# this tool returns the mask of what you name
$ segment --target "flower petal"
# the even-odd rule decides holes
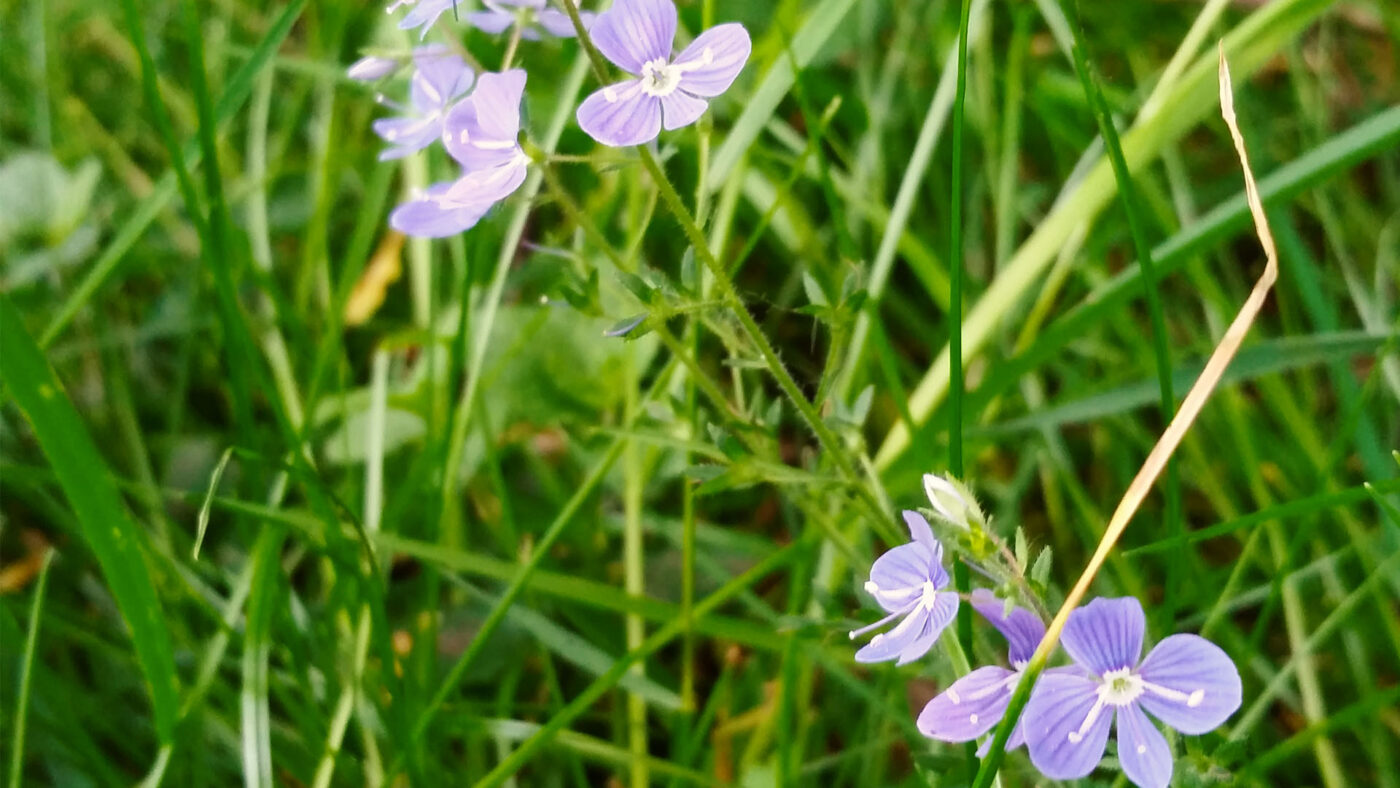
[[[1015,681],[1007,682],[1017,674],[998,666],[983,666],[956,680],[949,688],[928,703],[917,718],[917,726],[925,736],[947,742],[970,742],[991,730],[1002,718],[1006,710]]]
[[[1165,638],[1154,647],[1140,666],[1137,674],[1151,685],[1166,688],[1186,697],[1185,701],[1167,698],[1149,688],[1138,700],[1145,709],[1163,722],[1184,733],[1196,735],[1215,729],[1240,707],[1242,696],[1241,678],[1235,664],[1223,650],[1206,639],[1190,634],[1177,634]]]
[[[1166,740],[1146,716],[1136,703],[1130,703],[1118,709],[1117,718],[1118,742],[1118,757],[1124,773],[1131,781],[1142,788],[1165,788],[1169,785],[1173,769],[1172,755]]]
[[[684,70],[679,84],[680,88],[702,97],[714,97],[726,91],[745,65],[751,53],[751,40],[744,26],[735,22],[716,26],[699,35],[673,62]]]
[[[1145,627],[1145,616],[1139,601],[1131,596],[1111,599],[1099,598],[1071,613],[1063,631],[1061,643],[1075,662],[1099,675],[1118,669],[1135,667],[1140,657]]]
[[[677,23],[677,12],[673,0],[616,0],[610,9],[598,15],[591,32],[591,37],[598,50],[617,66],[633,74],[640,74],[644,63],[657,59],[669,60],[671,54]]]
[[[427,32],[441,15],[452,5],[455,0],[419,0],[398,24],[399,29],[406,30],[420,28],[420,39],[426,36]],[[397,2],[388,8],[391,12],[403,2]]]
[[[1033,764],[1046,776],[1053,779],[1076,779],[1091,773],[1103,756],[1113,715],[1111,707],[1102,709],[1088,730],[1079,739],[1079,730],[1097,701],[1097,682],[1087,677],[1065,673],[1044,673],[1038,680],[1022,716],[1029,753]],[[1072,741],[1071,733],[1078,739]]]
[[[874,584],[874,589],[866,587],[888,613],[903,609],[920,595],[923,583],[930,581],[929,572],[930,552],[923,544],[910,543],[893,548],[880,556],[871,567],[870,582]]]
[[[959,605],[959,599],[956,594],[937,594],[932,609],[920,632],[905,648],[896,664],[903,665],[920,658],[930,650],[941,634],[954,619]]]
[[[450,155],[467,170],[488,169],[508,162],[517,156],[520,121],[520,104],[527,76],[523,70],[516,69],[507,72],[482,74],[477,87],[471,96],[452,107],[444,119],[444,143]]]
[[[381,152],[379,159],[383,161],[400,158],[429,146],[437,137],[441,122],[433,118],[381,118],[373,122],[372,127],[375,133],[393,146]]]
[[[420,47],[414,54],[415,71],[411,83],[411,98],[414,106],[422,115],[439,111],[452,101],[470,89],[474,76],[472,71],[461,57],[442,46]]]
[[[353,80],[367,82],[376,81],[391,74],[398,69],[399,63],[393,59],[375,56],[365,56],[358,60],[347,69],[347,77]]]
[[[923,544],[931,550],[937,550],[937,560],[941,560],[941,544],[937,542],[929,524],[925,518],[915,510],[905,510],[901,514],[914,542]]]
[[[551,35],[562,38],[574,37],[576,32],[571,20],[566,13],[553,9],[545,9],[538,13],[537,19],[538,25]],[[579,11],[580,19],[585,30],[591,30],[597,16],[591,12]]]
[[[451,184],[441,183],[430,187],[424,197],[400,205],[391,213],[389,221],[391,227],[409,236],[435,238],[447,237],[461,233],[475,225],[490,208],[491,203],[462,205],[453,205],[442,202],[441,198]]]
[[[449,187],[443,195],[445,199],[455,203],[470,204],[483,203],[488,206],[505,198],[518,189],[525,179],[528,168],[524,157],[518,157],[509,162],[492,168],[467,173]]]
[[[663,125],[665,129],[672,130],[686,126],[694,122],[703,114],[708,105],[707,101],[691,95],[683,90],[678,89],[661,98],[663,113]]]
[[[590,95],[578,108],[576,115],[580,127],[598,142],[613,147],[621,147],[641,144],[654,139],[660,132],[662,116],[660,99],[641,93],[636,79],[604,88]]]
[[[515,21],[515,14],[499,9],[490,9],[485,11],[474,12],[467,14],[467,21],[477,29],[490,34],[499,34],[510,28]]]
[[[892,629],[887,632],[877,634],[863,647],[856,652],[854,659],[860,663],[874,663],[902,658],[906,650],[927,632],[931,612],[923,606],[917,606]]]
[[[1003,615],[1004,603],[989,590],[978,588],[971,593],[971,603],[976,610],[1005,636],[1009,643],[1008,655],[1012,664],[1028,662],[1044,635],[1046,627],[1037,615],[1023,607],[1013,607],[1009,615]]]
[[[492,140],[516,142],[520,127],[520,108],[527,77],[524,69],[513,69],[502,73],[486,73],[481,76],[477,88],[471,97],[476,107],[476,120],[480,127],[479,133]]]

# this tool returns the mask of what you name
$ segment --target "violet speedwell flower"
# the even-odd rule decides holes
[[[872,566],[869,580],[864,587],[889,615],[874,623],[850,633],[852,639],[902,617],[901,621],[888,632],[878,634],[854,655],[857,662],[870,663],[897,659],[900,665],[913,661],[926,653],[955,616],[959,605],[957,593],[940,591],[948,585],[948,575],[941,565],[943,549],[923,516],[914,511],[904,511],[903,516],[910,531],[912,542],[893,548],[878,558]]]
[[[1023,719],[1031,761],[1043,774],[1054,779],[1075,779],[1089,774],[1103,757],[1112,719],[1117,718],[1118,756],[1125,776],[1143,788],[1167,787],[1173,770],[1172,754],[1165,739],[1143,711],[1185,734],[1203,734],[1221,725],[1241,705],[1242,683],[1235,665],[1219,647],[1194,634],[1176,634],[1163,639],[1140,661],[1146,619],[1137,598],[1096,599],[1070,614],[1060,642],[1078,666],[1089,673],[1066,671],[1041,676],[1026,707]]]
[[[993,665],[979,668],[958,679],[949,688],[926,705],[917,720],[918,727],[926,736],[948,742],[971,741],[991,731],[1005,714],[1012,694],[1026,666],[1045,633],[1045,627],[1039,616],[1024,608],[1014,607],[1006,614],[1003,602],[987,589],[977,589],[971,593],[971,605],[1009,640],[1008,655],[1011,669]],[[1018,722],[1006,744],[1007,751],[1019,747],[1025,740],[1022,725]]]
[[[457,181],[434,184],[419,198],[399,206],[390,216],[390,225],[405,234],[421,237],[443,237],[460,233],[474,226],[494,204],[514,192],[524,181],[529,160],[519,144],[520,106],[527,75],[523,70],[515,69],[507,72],[482,74],[472,94],[449,110],[444,122],[443,140],[448,152],[462,167],[463,175]]]
[[[677,12],[672,0],[616,0],[612,7],[598,16],[590,34],[599,51],[618,67],[639,77],[602,88],[585,100],[576,113],[579,124],[595,140],[614,147],[642,144],[655,138],[662,127],[673,130],[695,122],[706,109],[707,99],[723,93],[732,83],[750,56],[751,42],[745,27],[737,23],[721,24],[701,34],[673,60],[671,56],[677,24]]]
[[[521,24],[521,37],[530,40],[539,40],[541,30],[555,37],[574,37],[575,31],[569,16],[564,12],[547,7],[547,0],[484,0],[485,10],[468,14],[467,19],[472,25],[485,32],[495,34],[504,32],[513,25]],[[596,16],[592,12],[580,11],[580,19],[586,29],[590,28]]]
[[[445,114],[452,103],[471,88],[474,74],[462,58],[441,45],[419,47],[414,53],[415,70],[411,82],[411,107],[407,108],[405,117],[375,120],[373,130],[391,146],[380,154],[381,161],[400,158],[427,147],[442,134]]]

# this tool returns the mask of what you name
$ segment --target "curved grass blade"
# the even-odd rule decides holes
[[[157,738],[163,744],[172,740],[178,708],[176,676],[169,631],[142,549],[145,535],[131,517],[119,495],[111,473],[54,372],[27,331],[17,310],[6,296],[0,295],[0,376],[24,414],[51,465],[82,530],[82,537],[94,554],[119,609],[130,630],[133,646],[152,699]]]

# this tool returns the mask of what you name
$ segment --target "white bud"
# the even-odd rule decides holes
[[[943,477],[933,474],[924,474],[923,479],[924,489],[931,505],[941,518],[951,523],[965,528],[969,527],[970,514],[977,510],[976,505],[966,499],[960,489]]]
[[[349,78],[357,81],[368,82],[376,81],[393,73],[398,67],[398,62],[392,59],[375,56],[367,56],[362,58],[349,67],[346,73]]]

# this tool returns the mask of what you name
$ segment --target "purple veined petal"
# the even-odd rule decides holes
[[[1153,716],[1183,733],[1197,735],[1217,728],[1239,708],[1242,698],[1242,682],[1236,666],[1224,651],[1206,639],[1190,634],[1176,634],[1166,638],[1157,644],[1143,661],[1136,673],[1147,684],[1138,701]]]
[[[1024,727],[1022,720],[1018,720],[1011,733],[1004,748],[1004,752],[1010,752],[1025,744]],[[994,736],[988,736],[977,749],[975,754],[979,759],[984,758],[989,751],[994,740]],[[989,730],[989,734],[995,732]]]
[[[1132,597],[1111,598],[1098,598],[1071,613],[1063,631],[1060,643],[1075,662],[1099,675],[1118,669],[1135,667],[1140,657],[1145,627],[1145,616],[1139,600]]]
[[[451,202],[467,204],[484,203],[488,206],[505,198],[517,190],[525,180],[528,169],[528,160],[521,154],[510,162],[485,170],[469,172],[450,186],[443,195],[443,199]]]
[[[919,634],[904,648],[896,664],[903,665],[920,658],[930,650],[941,634],[954,619],[959,605],[959,599],[956,594],[942,593],[936,595],[933,607],[923,624]]]
[[[353,80],[365,82],[371,82],[376,81],[393,73],[399,66],[398,60],[375,56],[364,56],[348,68],[346,73],[347,77]]]
[[[443,140],[449,154],[467,170],[488,169],[509,162],[519,153],[520,104],[526,78],[524,70],[515,69],[501,74],[488,73],[482,74],[474,93],[451,108],[444,119]]]
[[[1047,777],[1054,779],[1076,779],[1091,773],[1103,756],[1113,716],[1113,707],[1097,705],[1097,682],[1092,678],[1066,673],[1044,673],[1038,680],[1021,718],[1032,763]]]
[[[688,47],[673,61],[682,72],[679,87],[698,96],[707,97],[717,96],[727,90],[745,65],[751,53],[751,40],[744,26],[735,22],[715,26],[696,37]]]
[[[551,35],[561,38],[570,38],[577,34],[570,18],[566,13],[553,9],[548,8],[538,12],[537,21],[540,27]],[[579,11],[580,20],[585,30],[591,30],[597,16],[591,12]]]
[[[660,133],[662,114],[660,99],[643,93],[636,79],[606,87],[593,93],[578,108],[576,118],[581,128],[598,142],[613,147],[622,147],[641,144],[653,140]]]
[[[414,108],[423,114],[439,112],[453,100],[470,89],[475,75],[460,56],[441,47],[424,47],[414,54],[415,72],[411,81],[411,98]]]
[[[480,204],[462,204],[444,203],[441,199],[452,183],[438,183],[429,188],[423,197],[400,205],[390,215],[389,223],[392,228],[407,235],[416,237],[439,238],[459,234],[474,226],[490,208],[490,203]]]
[[[428,31],[442,14],[450,8],[456,0],[401,0],[392,5],[387,9],[391,12],[401,5],[410,5],[411,9],[398,24],[399,29],[406,30],[420,28],[420,39],[426,36]]]
[[[877,634],[863,647],[855,653],[855,661],[861,663],[873,663],[899,659],[916,640],[927,632],[931,611],[920,605],[916,605],[909,614],[887,632]]]
[[[441,122],[433,118],[382,118],[373,122],[372,127],[375,133],[392,146],[380,153],[379,160],[384,161],[400,158],[427,147],[437,138]]]
[[[1172,753],[1164,737],[1150,721],[1136,703],[1128,703],[1117,710],[1118,757],[1124,774],[1135,784],[1143,788],[1165,788],[1169,785],[1173,769]]]
[[[514,14],[503,10],[488,7],[488,10],[469,13],[466,17],[469,24],[478,29],[489,34],[499,34],[504,32],[514,24],[516,18]]]
[[[673,0],[616,0],[610,9],[598,15],[591,32],[591,37],[598,50],[617,66],[633,74],[641,74],[643,64],[658,59],[669,61],[672,50],[677,23],[677,12]]]
[[[994,728],[1004,715],[1010,698],[1010,690],[1014,690],[1017,673],[998,666],[983,666],[956,680],[950,687],[927,704],[917,718],[917,727],[925,736],[947,742],[965,742],[974,740]]]
[[[502,73],[487,73],[482,75],[471,98],[476,107],[476,118],[481,134],[492,140],[516,142],[520,127],[520,108],[527,77],[524,69],[513,69]]]
[[[865,588],[888,613],[903,609],[921,594],[923,585],[930,580],[928,572],[930,557],[928,549],[922,544],[911,543],[895,547],[881,555],[871,566],[870,579]]]
[[[1014,664],[1028,662],[1044,636],[1045,626],[1038,616],[1025,608],[1014,607],[1008,615],[1003,616],[1004,603],[989,590],[978,588],[971,593],[971,603],[975,610],[1005,636],[1008,642],[1008,658]]]
[[[935,562],[941,561],[942,549],[941,544],[937,541],[927,520],[919,512],[912,510],[903,510],[902,517],[910,533],[912,541],[925,545],[933,553]]]

